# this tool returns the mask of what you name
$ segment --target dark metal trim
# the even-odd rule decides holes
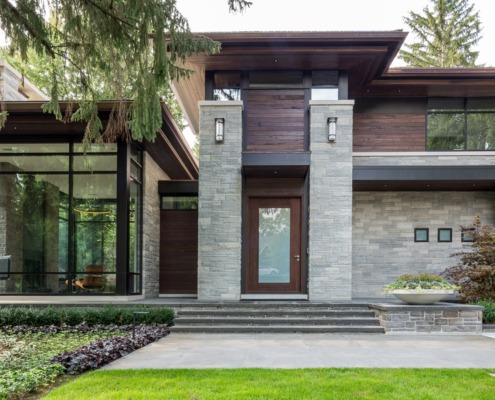
[[[130,145],[119,141],[118,146],[118,158],[117,162],[118,166],[117,181],[117,243],[116,266],[116,272],[117,276],[116,283],[116,295],[127,295],[128,289],[128,280],[129,242],[129,209],[130,183]]]
[[[495,181],[495,166],[399,166],[353,166],[353,181],[465,181],[475,180],[478,181]]]
[[[160,196],[175,196],[182,195],[197,196],[199,192],[199,185],[198,181],[191,181],[174,180],[170,181],[158,181],[158,192]]]
[[[299,153],[242,153],[242,165],[245,166],[293,166],[310,166],[311,161],[310,152],[303,152]]]
[[[344,70],[339,70],[338,77],[338,96],[339,100],[348,100],[348,86],[349,88],[348,79],[348,71]]]

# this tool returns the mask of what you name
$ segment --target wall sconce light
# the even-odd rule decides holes
[[[334,143],[336,140],[336,131],[337,117],[330,117],[327,119],[328,129],[328,141],[332,143]]]
[[[219,143],[224,141],[224,131],[225,119],[223,118],[215,118],[215,140],[218,144]]]

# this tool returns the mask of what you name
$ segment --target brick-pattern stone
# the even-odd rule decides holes
[[[375,155],[369,155],[365,153],[354,153],[353,160],[355,166],[472,166],[495,165],[495,152],[469,152],[452,152],[448,153],[444,152],[440,154],[436,152],[432,154],[429,152],[411,154],[406,152],[402,153],[394,153]]]
[[[311,159],[309,209],[309,300],[316,301],[347,300],[351,298],[352,240],[352,141],[353,101],[311,101],[310,106],[310,141]],[[337,117],[336,143],[328,143],[327,117]]]
[[[456,259],[451,257],[452,253],[463,250],[459,226],[472,224],[475,215],[479,214],[484,223],[495,224],[495,194],[491,192],[354,192],[353,217],[353,270],[352,274],[353,284],[352,293],[354,298],[378,297],[391,296],[383,294],[383,286],[404,273],[440,273],[446,268],[456,264]],[[414,243],[414,228],[429,228],[429,243]],[[453,239],[452,243],[438,242],[437,237],[438,228],[452,228]]]
[[[143,282],[142,286],[143,294],[147,297],[157,297],[159,294],[159,267],[160,233],[160,197],[158,193],[158,182],[161,180],[170,180],[166,174],[156,163],[146,151],[143,155],[144,159],[144,169],[143,173],[144,177],[143,186]]]
[[[241,159],[242,145],[242,102],[223,102],[201,101],[200,106],[200,159],[198,227],[198,300],[239,300],[241,291],[242,193]],[[222,143],[215,143],[215,118],[225,118],[225,137]]]
[[[453,335],[458,334],[462,335],[477,334],[481,334],[482,330],[482,313],[483,307],[466,305],[447,304],[443,305],[421,306],[407,306],[388,304],[371,304],[370,306],[387,334],[432,334]]]

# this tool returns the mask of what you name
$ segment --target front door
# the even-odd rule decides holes
[[[301,293],[301,198],[250,198],[248,206],[248,240],[247,263],[247,293],[278,293],[282,292]]]

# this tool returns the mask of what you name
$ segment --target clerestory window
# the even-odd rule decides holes
[[[482,151],[495,150],[495,99],[475,99],[453,98],[451,99],[429,99],[428,103],[427,120],[427,150],[442,151],[461,151],[465,150],[474,151]]]

